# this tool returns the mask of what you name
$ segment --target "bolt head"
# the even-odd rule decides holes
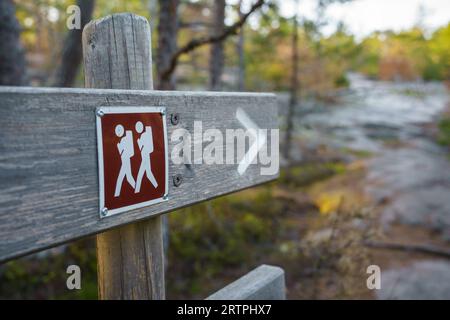
[[[166,194],[163,196],[163,200],[168,200],[169,198],[168,194]]]
[[[180,174],[176,174],[178,175],[173,176],[173,183],[175,187],[177,187],[181,185],[182,181],[183,180],[181,175]]]
[[[98,110],[97,110],[96,114],[98,115],[96,116],[103,117],[104,115],[104,111],[100,109]]]
[[[107,216],[108,212],[108,210],[105,206],[103,209],[102,207],[101,214],[103,216]]]
[[[160,109],[160,114],[163,115],[167,114],[166,113],[165,109],[163,108]]]
[[[171,114],[171,121],[172,125],[177,125],[179,122],[179,114],[177,113],[173,113],[175,114]]]

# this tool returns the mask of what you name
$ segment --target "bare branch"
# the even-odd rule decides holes
[[[265,2],[265,0],[259,0],[253,4],[249,11],[245,14],[243,14],[237,22],[230,26],[226,27],[222,34],[216,35],[206,36],[194,39],[190,41],[185,45],[177,50],[172,57],[168,69],[161,72],[161,79],[168,79],[174,71],[178,63],[179,58],[184,54],[186,54],[194,50],[199,47],[204,45],[222,41],[228,37],[237,33],[237,32],[245,23],[250,15],[263,5]]]

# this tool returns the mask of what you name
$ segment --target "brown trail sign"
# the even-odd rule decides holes
[[[97,109],[97,144],[99,180],[100,216],[104,217],[154,204],[168,200],[168,152],[165,107],[138,107],[103,107]]]
[[[160,214],[273,180],[278,177],[278,166],[272,174],[260,174],[265,164],[250,164],[234,155],[235,162],[227,164],[205,164],[195,156],[197,145],[204,146],[208,142],[199,142],[195,132],[201,120],[202,130],[215,129],[223,133],[231,129],[278,129],[276,98],[273,94],[152,91],[150,37],[148,22],[144,18],[131,14],[118,14],[92,22],[85,28],[83,37],[85,63],[86,85],[97,89],[79,89],[0,87],[0,262],[89,235],[97,234],[97,248],[100,298],[120,298],[161,299],[165,297]],[[116,185],[120,169],[120,157],[125,148],[118,145],[126,135],[132,133],[133,157],[130,161],[131,175],[123,168],[119,193],[131,197],[157,185],[155,193],[147,193],[141,198],[122,200],[127,203],[114,203],[114,195],[107,194],[103,201],[114,209],[126,207],[137,203],[142,205],[102,216],[99,179],[110,173]],[[110,129],[110,148],[118,148],[105,159],[107,171],[99,171],[97,123],[104,116],[103,126]],[[174,163],[170,153],[191,140],[194,156],[191,163]],[[271,138],[249,145],[246,153],[251,158],[260,151],[263,142],[271,154]],[[139,115],[148,112],[148,107],[164,111],[153,120]],[[223,150],[235,148],[235,138],[223,140]],[[108,124],[108,115],[115,110],[122,112],[122,116]],[[152,127],[153,146],[147,145],[149,136],[147,127]],[[136,190],[137,178],[141,169],[142,190]],[[167,151],[163,148],[163,134],[167,135]],[[182,139],[173,139],[178,133],[184,132]],[[150,170],[154,173],[155,181],[148,174]],[[144,202],[161,198],[149,205]]]

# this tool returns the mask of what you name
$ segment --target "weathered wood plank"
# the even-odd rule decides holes
[[[226,129],[243,128],[236,118],[236,108],[241,108],[262,128],[272,129],[278,127],[276,98],[273,94],[175,92],[128,90],[35,88],[19,87],[0,87],[0,262],[5,260],[145,218],[275,179],[279,175],[260,175],[261,164],[251,165],[242,176],[237,173],[237,164],[208,165],[202,164],[176,165],[169,159],[169,178],[177,174],[183,175],[183,182],[179,187],[169,186],[169,201],[100,220],[98,213],[98,184],[95,115],[95,108],[103,106],[166,106],[168,115],[169,153],[176,143],[169,139],[176,128],[184,128],[192,134],[195,120],[202,121],[203,129],[218,128],[222,133]],[[180,123],[175,126],[170,123],[171,113],[179,113]]]
[[[160,215],[146,220],[125,225],[97,234],[98,288],[100,299],[127,299],[152,300],[165,298],[163,241],[162,234],[162,219]],[[89,23],[83,30],[83,47],[85,78],[85,86],[92,88],[125,89],[142,89],[152,90],[151,35],[149,23],[145,18],[129,13],[123,13],[109,16]]]
[[[164,275],[164,260],[162,242],[162,230],[161,217],[157,216],[141,221],[117,227],[97,235],[98,283],[99,298],[109,300],[113,299],[136,300],[161,300],[165,298]]]
[[[286,300],[285,283],[284,270],[278,267],[267,265],[262,265],[208,297],[207,300]]]

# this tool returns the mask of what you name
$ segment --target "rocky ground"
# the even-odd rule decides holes
[[[381,231],[375,241],[379,248],[371,249],[371,263],[379,265],[382,270],[382,289],[375,292],[378,299],[408,299],[437,298],[450,299],[450,261],[446,255],[433,254],[427,251],[407,250],[412,247],[420,246],[438,250],[448,253],[450,248],[450,166],[447,150],[437,144],[433,135],[438,117],[448,105],[448,96],[444,87],[438,84],[398,84],[374,82],[354,76],[352,88],[339,106],[312,113],[301,119],[301,124],[298,128],[298,138],[304,148],[300,155],[304,158],[310,151],[324,146],[333,150],[348,151],[367,153],[361,164],[365,169],[363,188],[377,217],[377,223]],[[404,249],[393,249],[392,244],[401,244]]]

